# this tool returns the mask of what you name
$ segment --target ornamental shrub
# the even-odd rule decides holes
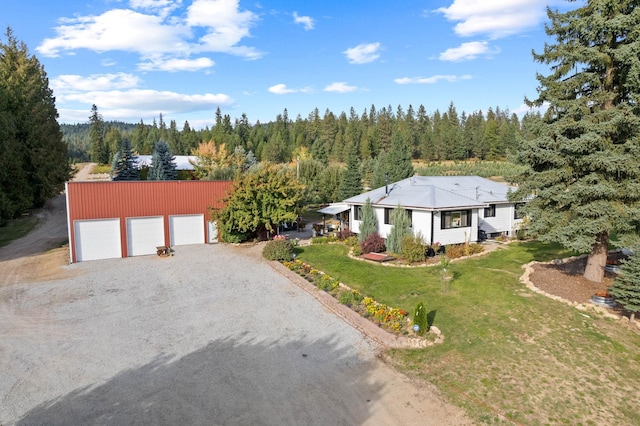
[[[362,253],[368,253],[372,252],[377,253],[383,252],[386,250],[385,243],[384,239],[376,232],[374,232],[364,241],[360,245]]]
[[[413,321],[414,325],[418,325],[419,329],[417,333],[420,335],[425,335],[428,331],[427,313],[423,303],[419,302],[416,307],[414,313],[414,319]]]
[[[288,260],[292,259],[294,251],[294,243],[290,240],[277,239],[267,242],[263,249],[262,253],[264,258],[268,260]]]
[[[339,303],[350,306],[350,305],[354,304],[354,295],[352,291],[345,291],[340,294],[339,299]]]
[[[420,233],[416,235],[408,235],[403,238],[402,243],[401,256],[409,262],[414,263],[420,262],[424,262],[425,258],[425,254],[429,246],[426,243]]]

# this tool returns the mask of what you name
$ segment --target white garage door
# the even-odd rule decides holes
[[[169,217],[171,241],[171,246],[194,244],[205,244],[204,221],[204,215],[200,214],[201,215],[178,215]]]
[[[122,258],[120,227],[120,218],[112,219],[84,220],[74,221],[76,259],[77,263],[82,261],[115,258]]]
[[[127,237],[128,255],[133,256],[155,254],[158,246],[164,246],[164,218],[161,216],[157,217],[147,217],[127,218]]]

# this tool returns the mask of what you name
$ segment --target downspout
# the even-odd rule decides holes
[[[434,239],[434,212],[432,209],[431,214],[431,245],[433,245]]]

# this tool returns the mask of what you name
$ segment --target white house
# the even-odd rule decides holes
[[[391,211],[399,205],[405,208],[411,220],[414,235],[420,232],[427,243],[439,242],[444,245],[478,241],[481,230],[489,237],[502,234],[514,236],[522,222],[514,203],[509,202],[507,196],[510,186],[477,176],[438,176],[433,177],[415,176],[364,193],[343,201],[349,209],[350,228],[355,234],[359,232],[361,210],[367,199],[371,200],[378,223],[378,233],[385,239],[392,228],[391,219]]]

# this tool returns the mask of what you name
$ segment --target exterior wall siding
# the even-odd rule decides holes
[[[476,242],[478,238],[477,232],[478,226],[478,209],[471,209],[471,226],[469,227],[454,228],[448,229],[441,229],[441,212],[436,212],[434,216],[434,242],[439,242],[441,245],[456,244],[464,243],[465,241]]]
[[[486,218],[482,217],[479,220],[480,228],[488,234],[505,233],[513,238],[515,232],[519,227],[522,222],[522,219],[514,219],[515,209],[514,204],[496,204],[496,213],[495,217],[490,217]],[[484,214],[484,209],[479,212],[480,216]]]
[[[432,231],[431,232],[432,215],[435,213],[431,211],[413,210],[412,215],[412,231],[414,235],[421,234],[425,242],[429,244],[433,241],[431,241]]]
[[[205,218],[209,218],[209,207],[218,208],[223,207],[223,198],[231,191],[232,183],[228,181],[138,181],[116,182],[67,182],[66,189],[70,252],[71,262],[76,262],[74,222],[78,220],[120,218],[121,241],[123,257],[128,257],[126,219],[134,217],[164,216],[165,244],[169,245],[170,240],[168,219],[169,215],[204,214]],[[202,227],[207,227],[206,220]]]

